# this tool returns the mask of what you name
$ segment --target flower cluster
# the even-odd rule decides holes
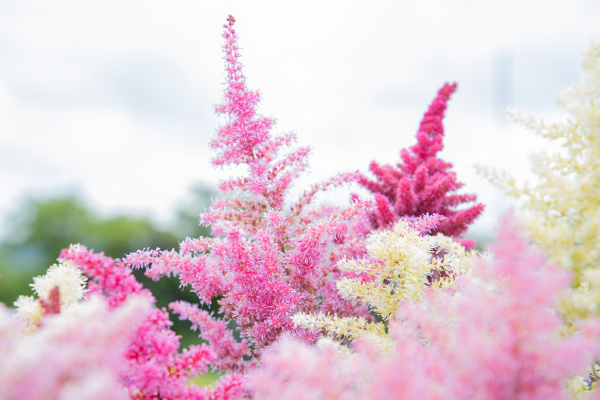
[[[177,274],[183,285],[191,285],[203,303],[210,303],[213,298],[221,296],[219,303],[225,318],[236,322],[243,336],[250,341],[252,354],[257,355],[286,331],[312,341],[318,338],[313,332],[296,328],[290,318],[294,313],[326,310],[343,315],[357,315],[372,319],[365,306],[351,304],[339,296],[333,285],[338,274],[335,262],[345,247],[352,247],[351,237],[356,233],[348,229],[349,222],[363,219],[372,204],[367,200],[356,199],[347,207],[321,207],[313,205],[317,193],[358,180],[358,173],[343,173],[309,188],[295,202],[287,199],[290,187],[307,166],[308,147],[290,148],[297,139],[293,133],[276,136],[271,133],[275,121],[258,114],[256,108],[260,99],[259,94],[247,89],[241,66],[234,21],[231,16],[223,34],[227,81],[224,100],[215,110],[227,117],[227,123],[219,128],[210,145],[217,153],[212,162],[215,166],[246,166],[248,175],[227,180],[219,184],[220,196],[201,217],[201,222],[210,227],[215,238],[186,239],[180,245],[180,251],[147,250],[132,254],[124,259],[123,263],[134,268],[147,267],[147,275],[157,280],[162,275]],[[290,150],[283,156],[279,155],[285,149]]]
[[[374,228],[388,228],[402,216],[418,216],[428,213],[433,213],[447,217],[439,225],[433,233],[442,233],[448,236],[461,236],[471,223],[483,212],[484,206],[480,203],[464,209],[456,209],[462,204],[476,201],[476,195],[455,193],[464,185],[457,181],[456,174],[450,170],[452,164],[437,158],[437,153],[443,149],[444,128],[442,122],[449,98],[456,89],[457,84],[445,84],[440,90],[421,121],[417,135],[417,144],[408,149],[401,149],[402,162],[396,166],[380,165],[374,161],[370,164],[370,170],[376,176],[374,181],[361,174],[360,184],[375,194],[376,208],[370,218]]]
[[[307,394],[316,399],[434,399],[438,398],[453,399],[569,399],[570,395],[566,388],[566,382],[592,362],[600,347],[597,337],[600,332],[600,319],[581,325],[579,333],[565,337],[557,335],[562,320],[553,308],[559,294],[568,289],[570,276],[554,267],[545,266],[544,254],[529,245],[513,223],[505,221],[499,232],[498,244],[492,248],[496,259],[492,262],[483,260],[476,262],[472,274],[462,275],[458,280],[458,292],[430,291],[425,302],[405,302],[400,305],[396,321],[389,325],[389,343],[382,349],[372,336],[365,336],[355,344],[355,355],[349,356],[330,347],[322,350],[289,340],[265,355],[261,368],[251,372],[249,381],[260,399],[305,399]],[[317,365],[319,373],[312,372],[309,367]]]
[[[486,167],[480,167],[481,172],[491,181],[508,195],[520,200],[522,209],[526,211],[527,229],[531,238],[544,249],[553,261],[573,272],[574,276],[573,287],[578,288],[562,305],[563,315],[569,321],[590,315],[597,315],[600,309],[600,277],[598,268],[600,264],[600,201],[600,90],[600,44],[596,43],[587,52],[582,64],[583,80],[579,87],[569,88],[559,97],[558,102],[569,114],[569,119],[564,122],[546,123],[534,116],[509,109],[508,113],[516,121],[543,137],[557,142],[563,148],[561,153],[550,155],[541,153],[532,157],[534,171],[539,179],[536,185],[519,187],[513,177]]]
[[[462,245],[439,233],[435,236],[423,235],[423,232],[413,228],[407,221],[399,220],[391,230],[374,233],[367,238],[366,245],[369,258],[358,260],[340,260],[337,265],[341,270],[355,272],[355,277],[341,277],[337,282],[337,288],[341,296],[350,301],[367,305],[382,318],[384,322],[369,322],[359,317],[349,317],[341,318],[335,315],[297,313],[292,320],[298,325],[310,329],[322,329],[338,338],[355,339],[367,336],[377,340],[380,347],[390,350],[392,346],[386,327],[387,320],[395,320],[400,306],[407,301],[421,301],[425,289],[449,289],[453,287],[455,279],[463,275],[470,269],[475,253],[466,253]],[[444,218],[439,216],[426,224],[428,230],[435,228],[435,223]]]
[[[34,283],[30,285],[38,296],[38,300],[31,296],[20,296],[14,303],[19,315],[27,321],[29,331],[34,331],[41,320],[43,314],[59,314],[61,310],[70,306],[81,300],[86,292],[86,279],[78,268],[72,262],[64,262],[66,263],[55,264],[50,267],[45,275],[34,278]]]
[[[373,202],[353,197],[351,205],[345,208],[313,205],[318,192],[363,179],[360,173],[344,173],[312,186],[295,201],[287,201],[289,188],[307,166],[308,148],[291,149],[296,139],[293,133],[276,136],[271,133],[275,121],[258,114],[256,109],[260,99],[259,93],[248,90],[242,70],[236,32],[233,27],[235,20],[231,17],[225,26],[223,51],[226,65],[227,85],[223,102],[216,107],[216,112],[227,116],[227,123],[219,128],[210,145],[217,153],[212,162],[215,166],[246,166],[247,174],[220,183],[220,196],[200,218],[203,223],[210,227],[215,238],[187,239],[181,243],[179,252],[154,250],[142,251],[124,258],[124,263],[134,268],[147,267],[147,275],[157,280],[162,275],[177,274],[183,285],[190,285],[204,304],[221,295],[219,303],[226,318],[236,321],[243,336],[250,340],[252,353],[256,355],[287,332],[314,342],[318,337],[317,332],[300,328],[291,321],[294,314],[319,312],[371,321],[372,317],[366,307],[337,290],[336,283],[343,273],[337,261],[345,257],[365,256],[364,238],[375,228],[370,222],[374,205],[381,201],[378,196]],[[428,176],[428,190],[443,193],[460,189],[453,174],[445,171],[450,166],[434,158],[435,150],[414,161],[411,165]],[[447,207],[458,205],[457,199],[475,199],[457,195],[441,203],[433,194],[411,214],[407,212],[401,215],[419,216],[423,213],[440,211],[448,215],[438,222],[454,229],[460,224],[462,231],[480,212],[469,211],[467,219],[464,212],[452,211]],[[422,127],[431,126],[438,116],[441,100],[437,100],[425,117]],[[420,150],[439,148],[441,133],[428,141],[420,139]],[[438,131],[422,128],[423,135]],[[281,150],[290,149],[286,156],[280,156]],[[425,163],[431,172],[427,175]]]
[[[584,64],[584,85],[562,97],[574,119],[564,124],[546,125],[526,116],[519,119],[548,138],[564,139],[565,155],[538,159],[539,186],[519,190],[512,180],[490,171],[489,176],[511,194],[522,196],[530,213],[524,238],[512,219],[504,220],[490,258],[470,250],[474,243],[459,238],[484,208],[480,203],[461,209],[477,197],[456,192],[462,187],[450,165],[436,156],[443,147],[443,116],[456,84],[444,85],[425,114],[417,134],[417,144],[401,152],[402,162],[394,166],[370,165],[375,181],[358,172],[345,172],[310,187],[294,200],[289,190],[308,165],[309,147],[295,147],[296,134],[273,135],[274,120],[258,114],[259,93],[246,88],[233,17],[224,25],[225,95],[215,111],[227,117],[209,145],[216,151],[211,164],[218,167],[245,167],[245,174],[219,183],[219,196],[200,218],[214,236],[183,239],[178,251],[142,250],[117,260],[75,244],[61,252],[58,262],[31,285],[38,297],[18,297],[15,314],[0,306],[0,400],[31,399],[233,400],[238,399],[514,399],[569,399],[568,390],[586,395],[597,387],[600,346],[600,279],[599,264],[600,188],[600,46],[593,47]],[[144,268],[151,279],[175,274],[198,295],[200,305],[177,300],[168,306],[182,320],[190,321],[203,343],[182,349],[166,309],[157,309],[153,295],[136,280],[131,268]],[[333,206],[316,202],[319,193],[355,182],[373,192],[373,201],[353,195],[348,206]],[[218,372],[220,379],[208,387],[196,385],[193,380],[208,372]],[[199,307],[217,300],[221,318]],[[581,375],[590,364],[593,368],[589,378]],[[531,237],[549,257],[528,242]],[[564,266],[574,274],[555,268],[552,263]],[[236,326],[242,338],[236,336],[229,326]],[[577,290],[568,291],[573,278]]]
[[[228,374],[222,376],[217,384],[209,388],[192,385],[190,379],[206,372],[211,368],[218,371],[221,364],[219,359],[224,353],[218,351],[218,346],[204,344],[179,351],[179,337],[169,328],[172,324],[165,309],[152,308],[144,319],[137,324],[135,331],[125,350],[120,375],[123,385],[132,398],[141,400],[158,398],[171,399],[193,399],[202,400],[216,398],[225,400],[239,398],[246,388],[242,375],[234,369],[227,369]],[[148,302],[154,302],[152,295],[137,282],[130,269],[119,260],[115,260],[102,254],[96,254],[81,245],[73,245],[61,253],[61,261],[75,264],[90,277],[90,292],[103,297],[111,308],[119,309],[131,297],[143,298]],[[246,354],[243,347],[236,354],[239,361]],[[175,309],[185,318],[191,318],[181,309]],[[222,336],[217,340],[224,341]]]
[[[27,326],[22,319],[15,319],[4,306],[0,308],[0,388],[0,400],[36,399],[128,399],[119,375],[125,361],[123,355],[136,330],[136,326],[144,319],[149,310],[149,303],[141,297],[131,297],[115,310],[110,310],[106,300],[93,294],[87,301],[72,304],[56,313],[43,313],[42,318],[37,321],[38,327],[29,335],[22,335]],[[68,275],[65,280],[56,282],[62,288],[70,288],[77,292],[79,284],[70,285]],[[58,279],[59,273],[55,273],[52,279]],[[20,304],[19,315],[24,315]],[[24,314],[30,322],[30,315]]]

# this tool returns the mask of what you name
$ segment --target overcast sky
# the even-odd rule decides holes
[[[600,40],[600,2],[591,0],[547,1],[433,1],[261,1],[39,0],[0,0],[0,219],[15,208],[24,195],[50,195],[77,189],[96,207],[108,214],[125,211],[167,222],[194,182],[213,184],[232,173],[210,168],[208,142],[220,121],[211,110],[221,100],[224,78],[221,54],[222,26],[229,14],[234,14],[249,87],[260,91],[264,99],[259,112],[278,119],[277,132],[296,131],[300,144],[312,146],[311,174],[296,185],[296,191],[345,169],[367,171],[371,159],[387,164],[397,161],[400,148],[411,145],[422,114],[445,81],[457,81],[459,86],[447,109],[444,159],[453,163],[466,192],[476,193],[489,208],[474,228],[475,234],[489,233],[507,203],[474,171],[473,164],[482,163],[508,170],[518,177],[528,177],[528,154],[548,147],[531,133],[503,121],[501,112],[508,104],[552,119],[561,117],[554,98],[564,87],[577,83],[580,54],[594,38]],[[330,197],[329,201],[344,201],[346,191]]]

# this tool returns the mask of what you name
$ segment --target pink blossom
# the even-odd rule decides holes
[[[445,84],[440,90],[424,116],[416,136],[418,142],[408,150],[402,148],[401,153],[402,162],[394,166],[382,166],[375,162],[371,162],[370,169],[375,176],[375,181],[361,175],[360,184],[375,194],[376,209],[370,218],[374,228],[388,227],[402,216],[419,216],[426,213],[437,214],[446,217],[432,234],[439,232],[449,236],[459,236],[465,232],[470,224],[481,214],[484,208],[483,204],[477,204],[465,209],[457,209],[457,206],[476,200],[476,196],[471,194],[455,194],[464,185],[457,181],[456,174],[449,170],[453,165],[437,158],[437,153],[443,149],[444,128],[442,122],[449,98],[456,89],[456,84]]]
[[[218,369],[218,352],[208,345],[192,346],[179,353],[179,338],[170,328],[172,324],[166,310],[153,308],[135,329],[135,333],[126,344],[124,359],[120,367],[120,378],[131,398],[142,400],[159,398],[170,399],[190,399],[205,400],[219,398],[225,400],[238,398],[245,392],[245,382],[239,374],[234,373],[221,378],[217,384],[209,388],[200,387],[190,384],[189,378],[207,372],[209,368]],[[114,310],[132,296],[142,297],[151,302],[155,301],[148,290],[144,289],[131,273],[131,269],[119,260],[115,260],[102,254],[97,254],[80,245],[75,245],[61,252],[61,260],[74,262],[91,280],[92,293],[103,295]],[[149,254],[141,253],[130,258],[132,264],[145,262],[145,257],[162,256],[165,263],[171,262],[177,256],[171,252],[150,252]]]
[[[120,384],[120,371],[125,365],[124,353],[137,325],[144,319],[149,307],[146,300],[133,296],[111,310],[105,300],[93,294],[90,299],[82,303],[71,306],[59,313],[46,314],[41,325],[30,337],[24,336],[18,320],[0,305],[0,399],[5,400],[87,399],[92,400],[125,400],[127,396]]]
[[[104,253],[96,254],[89,250],[84,245],[73,245],[66,249],[62,249],[59,259],[63,261],[71,261],[81,269],[90,279],[88,286],[89,294],[97,293],[106,295],[108,302],[111,307],[115,307],[119,305],[131,294],[139,294],[153,301],[155,300],[149,290],[144,289],[131,273],[131,269],[123,266],[111,258],[104,255]]]
[[[317,311],[321,306],[341,314],[361,315],[371,319],[366,307],[354,305],[340,298],[331,285],[337,275],[335,261],[345,253],[341,248],[360,253],[363,248],[348,230],[348,223],[358,226],[372,206],[372,202],[355,199],[349,207],[314,207],[316,194],[359,180],[358,172],[343,173],[311,186],[294,202],[287,199],[291,186],[308,165],[309,147],[291,148],[297,139],[294,134],[273,135],[274,120],[260,116],[257,112],[260,95],[246,88],[246,80],[238,60],[240,56],[233,18],[224,26],[226,86],[223,102],[216,107],[216,112],[227,117],[226,123],[218,129],[210,145],[217,153],[212,162],[215,166],[245,166],[248,174],[221,182],[219,198],[213,201],[211,208],[200,216],[203,224],[210,226],[215,239],[187,239],[181,243],[179,251],[144,250],[127,256],[122,263],[132,268],[146,267],[146,275],[156,279],[164,275],[178,274],[183,285],[191,285],[202,303],[210,303],[214,297],[223,296],[219,303],[226,319],[234,320],[256,355],[286,331],[309,340],[315,340],[319,334],[295,328],[290,316],[299,311]],[[202,332],[208,331],[217,327],[209,324]]]
[[[570,275],[552,266],[545,266],[546,257],[523,238],[512,221],[504,221],[498,236],[498,242],[492,249],[495,255],[494,263],[480,261],[475,270],[475,276],[466,275],[460,278],[459,294],[430,291],[425,303],[405,303],[390,330],[396,349],[392,356],[378,356],[376,350],[368,340],[355,343],[356,356],[348,358],[332,355],[331,350],[320,352],[304,344],[286,341],[265,354],[260,368],[252,371],[249,376],[251,387],[262,399],[391,399],[567,399],[572,397],[566,392],[566,381],[574,375],[585,371],[600,350],[599,335],[600,320],[596,318],[582,324],[580,332],[564,337],[560,337],[561,319],[553,307],[559,294],[569,289]]]
[[[349,400],[369,397],[360,397],[362,381],[365,377],[364,371],[347,362],[345,366],[334,347],[326,347],[322,350],[294,340],[288,337],[284,337],[271,348],[264,356],[260,367],[251,371],[249,375],[250,385],[257,398],[268,400]],[[393,396],[389,398],[399,398]]]

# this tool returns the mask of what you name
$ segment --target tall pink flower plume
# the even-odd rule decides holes
[[[253,370],[249,375],[250,387],[263,399],[388,399],[392,398],[413,399],[568,399],[572,396],[566,391],[566,381],[578,373],[584,373],[600,350],[600,320],[596,318],[582,324],[580,332],[564,337],[560,337],[561,319],[553,308],[559,294],[569,289],[570,278],[568,274],[554,267],[545,266],[545,256],[522,237],[513,222],[506,220],[500,229],[498,243],[493,248],[495,260],[491,265],[481,261],[474,270],[476,277],[466,275],[460,278],[460,296],[453,298],[454,293],[430,292],[426,300],[428,305],[404,303],[397,322],[389,326],[396,348],[393,356],[379,357],[369,340],[355,344],[357,355],[353,358],[343,359],[332,357],[331,351],[320,352],[301,343],[289,341],[264,355],[260,369]],[[311,374],[311,368],[318,368],[318,374]]]
[[[134,334],[126,344],[124,359],[120,367],[120,378],[131,398],[141,400],[162,399],[190,399],[205,400],[217,398],[225,400],[240,398],[245,391],[245,383],[241,374],[236,372],[223,376],[216,385],[208,388],[191,385],[189,379],[205,373],[211,368],[218,370],[223,363],[219,358],[222,354],[216,349],[206,344],[191,347],[179,353],[179,337],[170,328],[172,324],[166,310],[153,308],[135,329]],[[89,251],[85,246],[75,245],[61,251],[61,261],[73,261],[90,279],[90,292],[105,297],[111,309],[118,310],[121,304],[133,295],[154,303],[154,297],[132,276],[130,268],[119,260]]]
[[[216,166],[247,165],[249,176],[234,178],[221,183],[220,189],[224,191],[241,190],[257,195],[262,195],[264,201],[258,207],[282,208],[285,192],[294,179],[306,168],[309,149],[305,147],[294,150],[284,159],[278,159],[278,154],[282,147],[289,147],[296,142],[296,134],[290,133],[274,137],[270,132],[275,124],[275,120],[259,115],[256,109],[260,101],[259,92],[249,90],[246,86],[246,79],[242,71],[242,66],[239,61],[240,57],[236,31],[233,27],[235,20],[231,17],[228,24],[224,25],[225,30],[223,34],[225,41],[223,46],[227,85],[222,103],[215,107],[216,114],[224,114],[227,118],[227,123],[219,128],[215,137],[211,140],[210,145],[217,153],[211,163]],[[231,204],[225,203],[213,205],[211,212],[219,214]],[[208,221],[212,214],[205,217]],[[260,208],[254,211],[261,212]]]
[[[471,194],[455,194],[464,185],[457,181],[456,174],[449,170],[453,165],[437,158],[437,153],[443,149],[444,128],[442,122],[449,98],[456,89],[456,84],[445,84],[440,90],[424,116],[416,136],[418,142],[408,150],[402,148],[401,153],[402,162],[395,166],[381,165],[374,161],[370,164],[370,170],[375,176],[375,181],[361,175],[360,184],[375,194],[376,209],[370,218],[374,228],[387,228],[402,216],[419,216],[423,214],[438,214],[446,217],[432,234],[439,232],[449,236],[459,236],[465,232],[470,224],[483,212],[484,205],[478,204],[462,209],[456,207],[476,200],[476,196]]]
[[[295,201],[289,201],[289,189],[308,164],[309,149],[305,147],[293,149],[295,134],[273,135],[274,120],[261,116],[257,112],[260,96],[246,87],[246,79],[243,75],[233,16],[224,27],[226,86],[223,102],[216,107],[216,113],[226,115],[226,123],[218,129],[210,145],[217,153],[212,162],[215,166],[247,166],[247,175],[230,179],[219,184],[220,196],[212,203],[211,208],[200,216],[202,223],[210,227],[215,238],[186,239],[180,245],[180,251],[146,250],[131,254],[122,261],[125,265],[136,268],[147,267],[146,274],[154,279],[164,275],[178,274],[183,285],[191,285],[202,303],[210,303],[213,298],[222,296],[219,303],[226,319],[235,321],[253,354],[257,355],[284,332],[292,333],[308,340],[315,340],[319,334],[294,327],[290,316],[299,311],[308,312],[326,310],[345,315],[360,315],[371,318],[366,308],[341,299],[332,285],[337,275],[335,260],[344,255],[361,254],[362,247],[351,241],[354,232],[348,232],[348,222],[364,220],[373,203],[356,199],[346,208],[314,205],[317,194],[359,180],[358,172],[341,173],[326,181],[314,184]],[[207,324],[205,330],[220,329],[215,324]],[[353,254],[342,250],[346,249],[357,250]],[[279,154],[287,148],[287,154]]]

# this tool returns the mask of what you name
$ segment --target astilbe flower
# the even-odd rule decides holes
[[[208,338],[209,344],[193,345],[179,353],[179,338],[170,328],[172,324],[165,309],[152,308],[134,330],[134,335],[126,344],[123,362],[120,369],[120,379],[131,399],[142,400],[159,398],[172,400],[239,399],[244,392],[245,385],[242,375],[228,364],[228,374],[222,376],[217,384],[207,388],[196,386],[191,383],[190,379],[206,372],[211,368],[217,370],[223,363],[218,359],[223,355],[218,344],[213,346],[213,340],[223,341],[223,338]],[[111,309],[118,310],[130,297],[142,298],[151,303],[155,301],[151,293],[140,284],[131,273],[131,269],[118,259],[114,260],[101,254],[96,254],[81,245],[73,245],[61,252],[60,259],[63,263],[72,263],[82,270],[89,278],[90,293],[105,298]],[[248,355],[241,346],[236,353],[237,369],[244,365],[243,356]]]
[[[86,279],[75,263],[70,260],[60,260],[59,264],[52,265],[44,276],[35,277],[32,287],[39,297],[20,296],[14,304],[17,308],[16,319],[2,308],[0,312],[0,352],[4,355],[0,361],[0,399],[91,399],[103,400],[127,398],[120,383],[120,371],[126,364],[124,352],[137,326],[150,312],[148,298],[133,296],[110,310],[106,299],[96,294],[91,294],[91,299],[81,302],[86,290]]]
[[[569,321],[590,315],[598,315],[600,308],[600,199],[600,43],[594,43],[586,53],[582,65],[582,81],[579,86],[566,89],[558,99],[558,103],[568,114],[568,119],[563,122],[548,123],[534,116],[509,108],[508,113],[511,118],[541,136],[556,142],[563,148],[558,154],[537,154],[532,157],[533,171],[539,179],[535,186],[524,185],[520,187],[514,178],[507,174],[480,166],[480,171],[497,187],[510,196],[518,199],[530,238],[543,248],[554,262],[573,272],[574,276],[573,286],[577,289],[562,304],[562,315]]]
[[[472,274],[463,275],[456,284],[461,286],[459,292],[430,291],[425,302],[406,302],[401,304],[396,321],[388,326],[394,347],[392,355],[380,355],[377,346],[365,337],[356,344],[356,354],[348,358],[340,353],[336,359],[327,352],[320,352],[299,342],[290,342],[263,357],[261,368],[251,372],[249,376],[250,385],[260,399],[440,399],[566,399],[571,397],[566,388],[567,381],[593,361],[592,355],[600,352],[600,321],[596,319],[580,326],[580,332],[565,337],[558,334],[561,324],[560,315],[552,308],[556,303],[558,294],[569,289],[570,275],[556,268],[546,265],[544,253],[530,246],[512,222],[505,221],[499,231],[498,242],[492,249],[496,260],[477,262]],[[311,375],[306,369],[313,365],[320,365],[319,374]],[[348,376],[352,378],[353,385],[348,384]]]
[[[369,376],[368,369],[373,361],[364,358],[362,354],[356,354],[349,358],[342,354],[336,345],[311,346],[284,336],[266,352],[261,362],[261,367],[250,371],[249,376],[250,385],[257,399],[268,400],[337,400],[368,399],[364,392],[365,378]],[[389,398],[398,398],[394,396]]]
[[[29,335],[23,335],[24,324],[0,304],[0,388],[0,400],[7,400],[126,400],[127,396],[121,385],[119,373],[124,364],[123,354],[138,325],[146,316],[149,310],[149,305],[145,299],[133,296],[111,312],[106,301],[97,295],[92,295],[90,299],[70,306],[57,314],[44,315],[41,326]]]
[[[293,149],[283,157],[279,157],[280,150],[290,148],[296,141],[296,136],[293,132],[274,137],[270,132],[275,124],[275,120],[259,115],[256,109],[260,99],[259,93],[251,91],[246,87],[246,79],[242,72],[236,31],[233,27],[235,20],[230,16],[223,35],[225,42],[223,46],[227,85],[223,102],[215,107],[216,113],[226,115],[227,123],[219,128],[210,145],[217,153],[211,162],[215,166],[247,166],[247,176],[228,179],[220,184],[221,198],[212,204],[211,209],[200,217],[204,223],[212,227],[214,235],[226,226],[240,228],[247,234],[255,234],[263,224],[264,214],[271,210],[282,210],[285,206],[285,195],[295,179],[308,167],[308,157],[310,150],[307,146]],[[304,228],[312,219],[306,220],[300,217],[305,206],[309,205],[317,192],[336,187],[357,179],[358,173],[344,173],[322,183],[314,185],[312,189],[306,192],[296,204],[290,205],[293,212],[286,216],[287,222],[297,226],[293,234]]]
[[[59,314],[61,310],[69,307],[81,300],[87,291],[86,286],[86,279],[77,267],[71,261],[52,265],[43,276],[34,277],[34,283],[30,285],[39,297],[37,299],[31,296],[21,296],[14,302],[18,315],[26,321],[29,333],[35,331],[41,320],[43,314]]]
[[[454,287],[455,280],[469,271],[477,253],[473,251],[467,253],[462,245],[439,233],[435,237],[423,233],[434,229],[444,217],[438,216],[432,217],[428,216],[408,221],[404,220],[398,221],[391,230],[378,231],[371,234],[366,241],[367,257],[360,259],[343,259],[338,262],[339,269],[345,272],[353,272],[353,277],[342,277],[335,283],[340,294],[346,300],[367,305],[385,321],[397,319],[397,312],[402,303],[408,301],[421,301],[427,290],[448,290]],[[376,339],[380,347],[389,351],[393,347],[385,324],[381,322],[369,322],[359,317],[341,317],[334,314],[316,314],[298,313],[292,318],[295,324],[313,330],[324,330],[337,338],[356,339],[366,336]]]
[[[276,136],[271,133],[275,121],[257,114],[259,93],[248,90],[242,70],[236,32],[233,27],[235,20],[230,16],[224,28],[226,80],[224,101],[216,107],[216,113],[226,115],[226,124],[219,128],[210,145],[217,152],[212,161],[214,166],[246,166],[247,175],[220,182],[220,196],[201,217],[201,222],[211,227],[214,238],[187,239],[181,242],[179,251],[148,250],[131,254],[124,259],[125,264],[134,267],[147,267],[146,275],[156,279],[163,275],[178,274],[183,285],[191,285],[202,303],[210,303],[213,298],[221,296],[219,303],[226,319],[235,321],[244,337],[248,339],[248,347],[255,356],[284,332],[289,332],[314,341],[318,334],[294,327],[290,316],[299,311],[329,310],[344,315],[359,315],[370,318],[367,308],[344,300],[331,287],[338,273],[335,263],[339,254],[333,251],[348,233],[348,221],[362,219],[372,202],[355,199],[347,209],[331,206],[313,207],[315,196],[320,192],[358,180],[358,173],[343,173],[323,182],[315,184],[294,202],[286,198],[295,179],[306,169],[309,151],[306,147],[291,149],[297,137],[292,133]],[[291,150],[285,155],[279,154],[286,148]],[[213,328],[199,325],[200,330]]]
[[[402,161],[395,166],[381,165],[374,161],[370,164],[370,170],[376,176],[374,181],[361,174],[360,184],[375,195],[376,208],[370,217],[373,229],[388,228],[402,216],[419,216],[427,213],[441,215],[446,217],[431,234],[439,233],[457,237],[463,234],[471,223],[483,212],[484,206],[480,203],[464,209],[457,208],[462,205],[476,200],[476,194],[456,194],[457,190],[463,187],[463,183],[458,182],[455,172],[451,171],[452,164],[437,158],[437,153],[443,149],[444,128],[442,122],[449,98],[456,89],[456,84],[445,84],[440,90],[421,121],[417,135],[417,143],[408,150],[403,148],[400,153]]]

